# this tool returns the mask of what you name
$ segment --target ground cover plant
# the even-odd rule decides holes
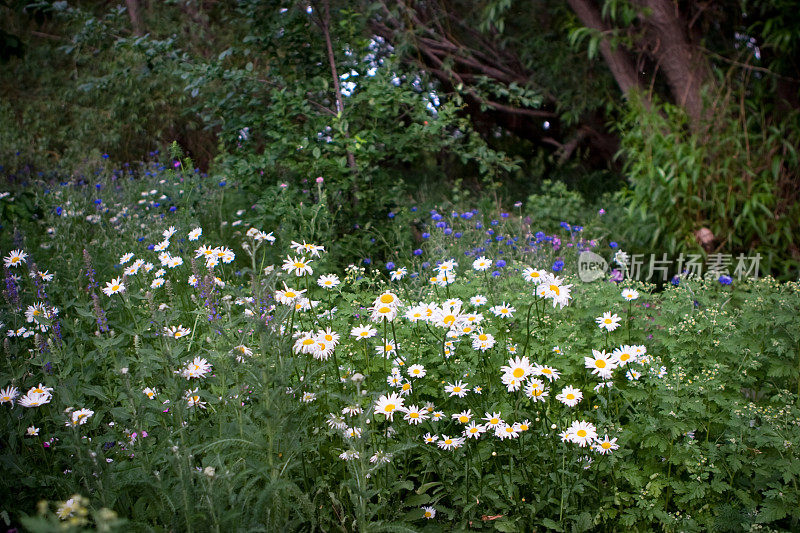
[[[394,229],[379,234],[361,227],[363,247],[354,251],[349,265],[331,259],[337,242],[319,241],[325,181],[316,180],[303,216],[283,222],[268,218],[264,208],[228,209],[231,183],[194,172],[189,162],[175,161],[37,183],[4,196],[3,203],[26,197],[35,222],[4,215],[3,363],[0,369],[2,497],[0,520],[32,530],[179,531],[254,530],[393,531],[486,529],[504,531],[555,530],[707,531],[793,530],[798,527],[800,419],[800,284],[793,282],[677,277],[662,288],[632,280],[582,282],[573,273],[578,252],[590,249],[612,261],[622,259],[600,212],[590,220],[540,231],[536,217],[520,202],[509,209],[402,205],[386,214]]]

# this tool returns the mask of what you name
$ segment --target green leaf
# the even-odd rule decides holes
[[[543,518],[541,521],[542,525],[554,531],[563,532],[564,530],[561,525],[549,518]]]

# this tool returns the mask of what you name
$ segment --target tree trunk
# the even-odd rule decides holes
[[[131,23],[134,34],[138,36],[144,35],[143,27],[140,15],[140,9],[139,0],[126,0],[127,9]]]
[[[688,22],[679,13],[677,5],[671,0],[639,0],[639,5],[642,9],[641,19],[648,29],[649,52],[663,72],[675,102],[682,106],[687,113],[693,126],[697,126],[703,116],[702,85],[711,81],[710,69],[707,60],[690,39]]]
[[[626,51],[619,47],[613,47],[607,38],[603,38],[599,44],[599,49],[615,80],[623,93],[627,95],[631,90],[642,88],[635,65]],[[596,5],[590,0],[568,0],[569,5],[584,26],[602,33],[607,33],[611,29],[602,19],[600,11]]]

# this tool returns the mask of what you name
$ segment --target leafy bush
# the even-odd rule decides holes
[[[648,110],[634,98],[620,127],[625,168],[631,187],[620,194],[628,208],[631,222],[627,226],[630,240],[642,243],[646,247],[663,249],[673,254],[692,251],[703,252],[695,233],[703,228],[709,229],[714,239],[704,251],[723,251],[729,253],[759,253],[766,259],[765,268],[787,279],[796,279],[800,257],[797,241],[796,222],[800,216],[795,187],[790,185],[800,171],[797,147],[800,136],[800,115],[793,113],[779,121],[769,121],[765,110],[742,96],[741,106],[725,106],[735,93],[722,96],[714,117],[725,116],[699,129],[689,129],[685,113],[678,107],[663,103],[658,109]]]

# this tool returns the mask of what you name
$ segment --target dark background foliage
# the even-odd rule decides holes
[[[513,1],[278,1],[148,0],[35,2],[10,0],[0,2],[0,92],[0,159],[5,177],[15,182],[27,171],[77,172],[104,153],[114,162],[135,161],[176,140],[202,169],[235,182],[247,203],[260,205],[263,217],[280,217],[275,195],[280,182],[313,192],[316,177],[325,177],[330,215],[326,238],[346,238],[354,224],[380,224],[393,206],[423,199],[435,203],[491,197],[503,206],[540,192],[544,180],[558,180],[587,199],[587,206],[618,212],[626,247],[635,251],[762,253],[766,269],[782,277],[797,277],[800,212],[797,206],[800,87],[797,10],[792,2],[627,0]]]

